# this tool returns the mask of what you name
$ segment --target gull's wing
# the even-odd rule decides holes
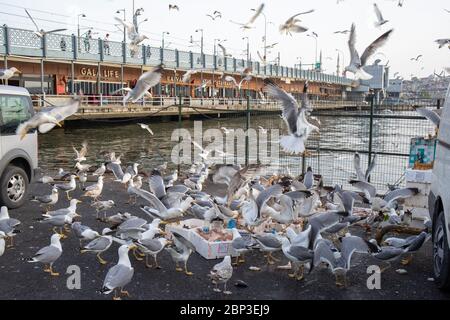
[[[440,120],[441,120],[440,116],[433,111],[428,109],[424,107],[420,108],[416,108],[415,110],[422,116],[426,118],[432,122],[435,126],[439,128],[440,124]]]
[[[61,106],[52,108],[48,108],[50,116],[54,117],[58,122],[60,122],[76,113],[77,112],[80,105],[80,99],[72,99],[70,103],[64,106]],[[56,125],[57,124],[51,123],[47,123],[40,125],[38,129],[40,133],[46,133],[53,129]]]
[[[163,198],[166,194],[166,192],[163,178],[159,175],[152,175],[149,179],[150,191],[154,193],[158,199],[159,199]]]
[[[61,32],[69,30],[67,29],[63,28],[65,29],[56,29],[44,32],[47,34]]]
[[[271,198],[280,196],[282,193],[283,189],[281,185],[275,185],[266,189],[260,193],[256,199],[256,203],[259,209],[261,209],[266,202],[271,199]]]
[[[290,26],[289,30],[290,32],[301,33],[308,31],[308,28],[298,25],[294,25]]]
[[[122,168],[119,164],[113,163],[112,162],[107,164],[107,169],[113,172],[114,176],[119,180],[122,180],[124,173]]]
[[[194,245],[188,240],[185,237],[178,233],[174,230],[173,229],[172,233],[175,239],[184,246],[188,249],[192,250],[194,253],[196,250],[196,249]]]
[[[314,265],[315,267],[319,265],[319,264],[323,262],[328,264],[333,270],[336,264],[336,260],[333,252],[328,244],[324,240],[320,240],[317,244],[314,249]]]
[[[416,188],[404,188],[402,189],[398,189],[390,192],[385,195],[383,199],[389,204],[390,203],[398,199],[403,199],[411,197],[417,195],[420,191]]]
[[[128,33],[136,33],[136,31],[135,26],[131,23],[129,23],[117,17],[115,17],[113,18],[124,26],[126,27]]]
[[[109,269],[109,270],[105,278],[103,286],[109,289],[121,288],[130,282],[132,278],[135,270],[124,265],[118,264]]]
[[[247,25],[252,24],[256,21],[256,20],[261,14],[265,6],[265,5],[263,2],[258,8],[255,13],[251,18],[247,24]]]
[[[40,30],[37,24],[34,19],[28,11],[27,9],[24,9],[28,16],[35,26],[37,31],[40,32]]]
[[[386,32],[370,44],[365,50],[361,57],[361,65],[364,66],[367,62],[370,57],[371,56],[381,47],[386,43],[390,36],[393,31],[393,29],[390,30]]]
[[[313,8],[312,10],[310,10],[296,14],[290,17],[286,22],[286,24],[290,23],[298,16],[311,13],[315,11]]]
[[[355,64],[353,65],[360,66],[361,64],[361,60],[357,51],[355,47],[356,41],[356,28],[354,22],[351,27],[350,32],[348,43],[350,54],[351,60],[350,64]]]
[[[83,249],[87,250],[96,251],[101,251],[105,250],[110,246],[112,242],[109,238],[105,237],[101,237],[97,238],[88,243]]]
[[[161,213],[165,212],[168,210],[167,209],[161,201],[153,194],[145,190],[134,188],[130,188],[132,193],[148,201],[153,208],[154,208]]]
[[[371,184],[367,182],[364,181],[352,180],[348,182],[353,186],[367,194],[372,198],[376,197],[377,191],[375,187]]]
[[[369,178],[376,165],[376,163],[377,155],[375,154],[371,162],[369,167],[367,168],[365,176],[365,181],[368,181]]]
[[[355,153],[354,158],[354,163],[353,161],[355,171],[356,171],[357,180],[361,181],[365,181],[365,177],[363,172],[361,168],[361,162],[359,153]]]
[[[342,238],[341,254],[344,259],[346,264],[347,269],[351,267],[351,260],[353,253],[368,253],[369,249],[367,244],[362,238],[355,236],[351,236],[347,237]]]
[[[265,81],[266,85],[265,90],[269,96],[281,102],[283,110],[282,111],[282,115],[289,128],[290,133],[295,133],[297,130],[297,121],[299,113],[299,106],[297,102],[293,96],[274,84],[274,83],[267,79]]]
[[[150,88],[156,85],[160,82],[162,74],[162,68],[163,67],[159,66],[158,67],[141,75],[137,82],[139,82],[143,83],[146,87]]]
[[[384,21],[382,14],[379,8],[375,2],[374,5],[373,3],[375,13],[377,17],[378,22],[380,22]]]

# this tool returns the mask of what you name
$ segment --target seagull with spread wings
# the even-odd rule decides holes
[[[280,25],[279,29],[280,33],[286,32],[286,35],[292,35],[292,32],[297,33],[307,32],[308,28],[298,25],[297,23],[302,21],[300,19],[296,19],[298,16],[311,13],[315,11],[313,10],[308,10],[310,11],[302,12],[292,16],[281,25]]]
[[[252,26],[257,19],[261,14],[262,13],[265,6],[263,2],[255,11],[255,13],[250,19],[247,23],[241,23],[230,20],[230,22],[241,26],[242,29],[250,29],[254,27]]]
[[[67,30],[66,28],[56,29],[48,31],[42,30],[44,29],[40,29],[35,20],[28,11],[27,9],[24,9],[26,13],[34,25],[35,25],[36,29],[33,33],[40,38],[41,38],[48,34],[53,33],[65,31]]]
[[[288,127],[290,135],[281,137],[280,143],[285,152],[297,154],[305,152],[305,143],[311,132],[315,131],[319,132],[319,128],[309,123],[306,117],[307,113],[310,109],[309,101],[307,96],[308,84],[306,81],[304,88],[300,107],[295,98],[291,95],[276,85],[271,80],[265,79],[266,87],[265,89],[269,96],[281,102],[282,106],[282,116]]]
[[[161,80],[163,70],[162,65],[160,65],[149,71],[142,74],[138,80],[134,88],[132,89],[128,87],[117,90],[120,91],[126,91],[127,95],[124,98],[124,103],[130,102],[135,103],[139,100],[146,95],[151,97],[149,90],[153,87],[157,85]]]
[[[377,17],[377,22],[376,20],[375,25],[376,27],[380,27],[386,23],[389,22],[388,20],[384,19],[382,14],[381,11],[376,3],[374,3],[374,10]]]
[[[386,43],[390,36],[393,31],[393,29],[386,32],[374,41],[366,48],[361,57],[355,47],[356,41],[355,24],[352,24],[348,44],[351,56],[351,60],[350,65],[345,68],[345,72],[349,72],[354,73],[357,79],[368,80],[372,78],[373,76],[364,71],[363,68],[366,64],[371,56],[381,47]]]

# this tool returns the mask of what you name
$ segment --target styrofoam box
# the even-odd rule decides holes
[[[433,171],[431,170],[419,170],[407,169],[405,175],[406,181],[408,182],[423,183],[431,183],[433,178]]]
[[[428,208],[428,197],[420,194],[406,199],[405,200],[405,206],[417,208]]]
[[[179,225],[174,224],[170,224],[166,226],[166,231],[170,233],[172,231],[176,231],[190,241],[195,247],[197,252],[203,257],[208,260],[224,258],[225,256],[229,256],[236,257],[240,255],[233,249],[232,245],[232,241],[210,242],[204,239],[197,231],[202,227],[204,222],[198,219],[188,219],[190,220],[181,221]],[[184,228],[183,226],[190,228],[188,229]],[[231,233],[231,230],[228,231]]]

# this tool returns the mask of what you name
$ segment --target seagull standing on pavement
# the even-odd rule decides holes
[[[215,285],[214,291],[217,292],[221,292],[217,285],[223,283],[224,285],[223,293],[227,295],[229,295],[233,293],[229,291],[226,289],[227,283],[231,278],[233,273],[233,268],[231,264],[231,258],[230,256],[226,256],[222,262],[215,265],[210,272],[209,276]]]
[[[51,244],[41,249],[32,257],[26,260],[31,263],[35,263],[39,262],[49,266],[48,268],[44,268],[44,271],[50,273],[51,276],[59,276],[59,273],[53,272],[53,265],[56,260],[58,260],[62,253],[62,248],[60,240],[62,236],[59,234],[53,234],[51,237]]]

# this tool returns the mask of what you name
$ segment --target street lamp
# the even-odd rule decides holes
[[[302,68],[302,60],[301,62],[302,58],[301,57],[297,57],[296,60],[300,63],[296,64],[299,66],[300,72]]]
[[[342,62],[344,67],[343,68],[343,72],[344,74],[345,64],[345,55],[343,51],[339,49],[335,49],[336,51],[342,55]]]
[[[262,16],[263,14],[264,19],[265,23],[264,21],[265,26],[264,31],[264,65],[266,65],[267,61],[267,23],[267,18],[264,12],[261,12]],[[258,10],[254,9],[251,9],[251,10],[256,12]]]
[[[204,97],[203,84],[203,76],[204,58],[204,30],[202,29],[198,29],[194,31],[197,32],[195,33],[201,32],[201,62],[202,66],[201,77],[201,95],[202,99]]]
[[[125,23],[126,19],[126,9],[124,8],[125,9],[120,9],[115,12],[118,14],[120,14],[122,11],[124,15],[123,19]],[[126,43],[126,28],[124,25],[124,32],[123,30],[124,36],[123,42]]]
[[[314,39],[315,39],[315,64],[317,64],[318,47],[318,40],[316,35],[312,34],[309,34],[306,36],[311,37]]]
[[[165,31],[162,33],[162,49],[166,48],[165,47],[165,43],[164,39],[165,41],[165,35],[167,35],[165,34],[170,35],[170,33]]]
[[[78,14],[78,50],[81,51],[81,47],[80,49],[81,44],[80,37],[81,37],[80,20],[81,17],[85,18],[86,16],[83,12],[82,14]]]

